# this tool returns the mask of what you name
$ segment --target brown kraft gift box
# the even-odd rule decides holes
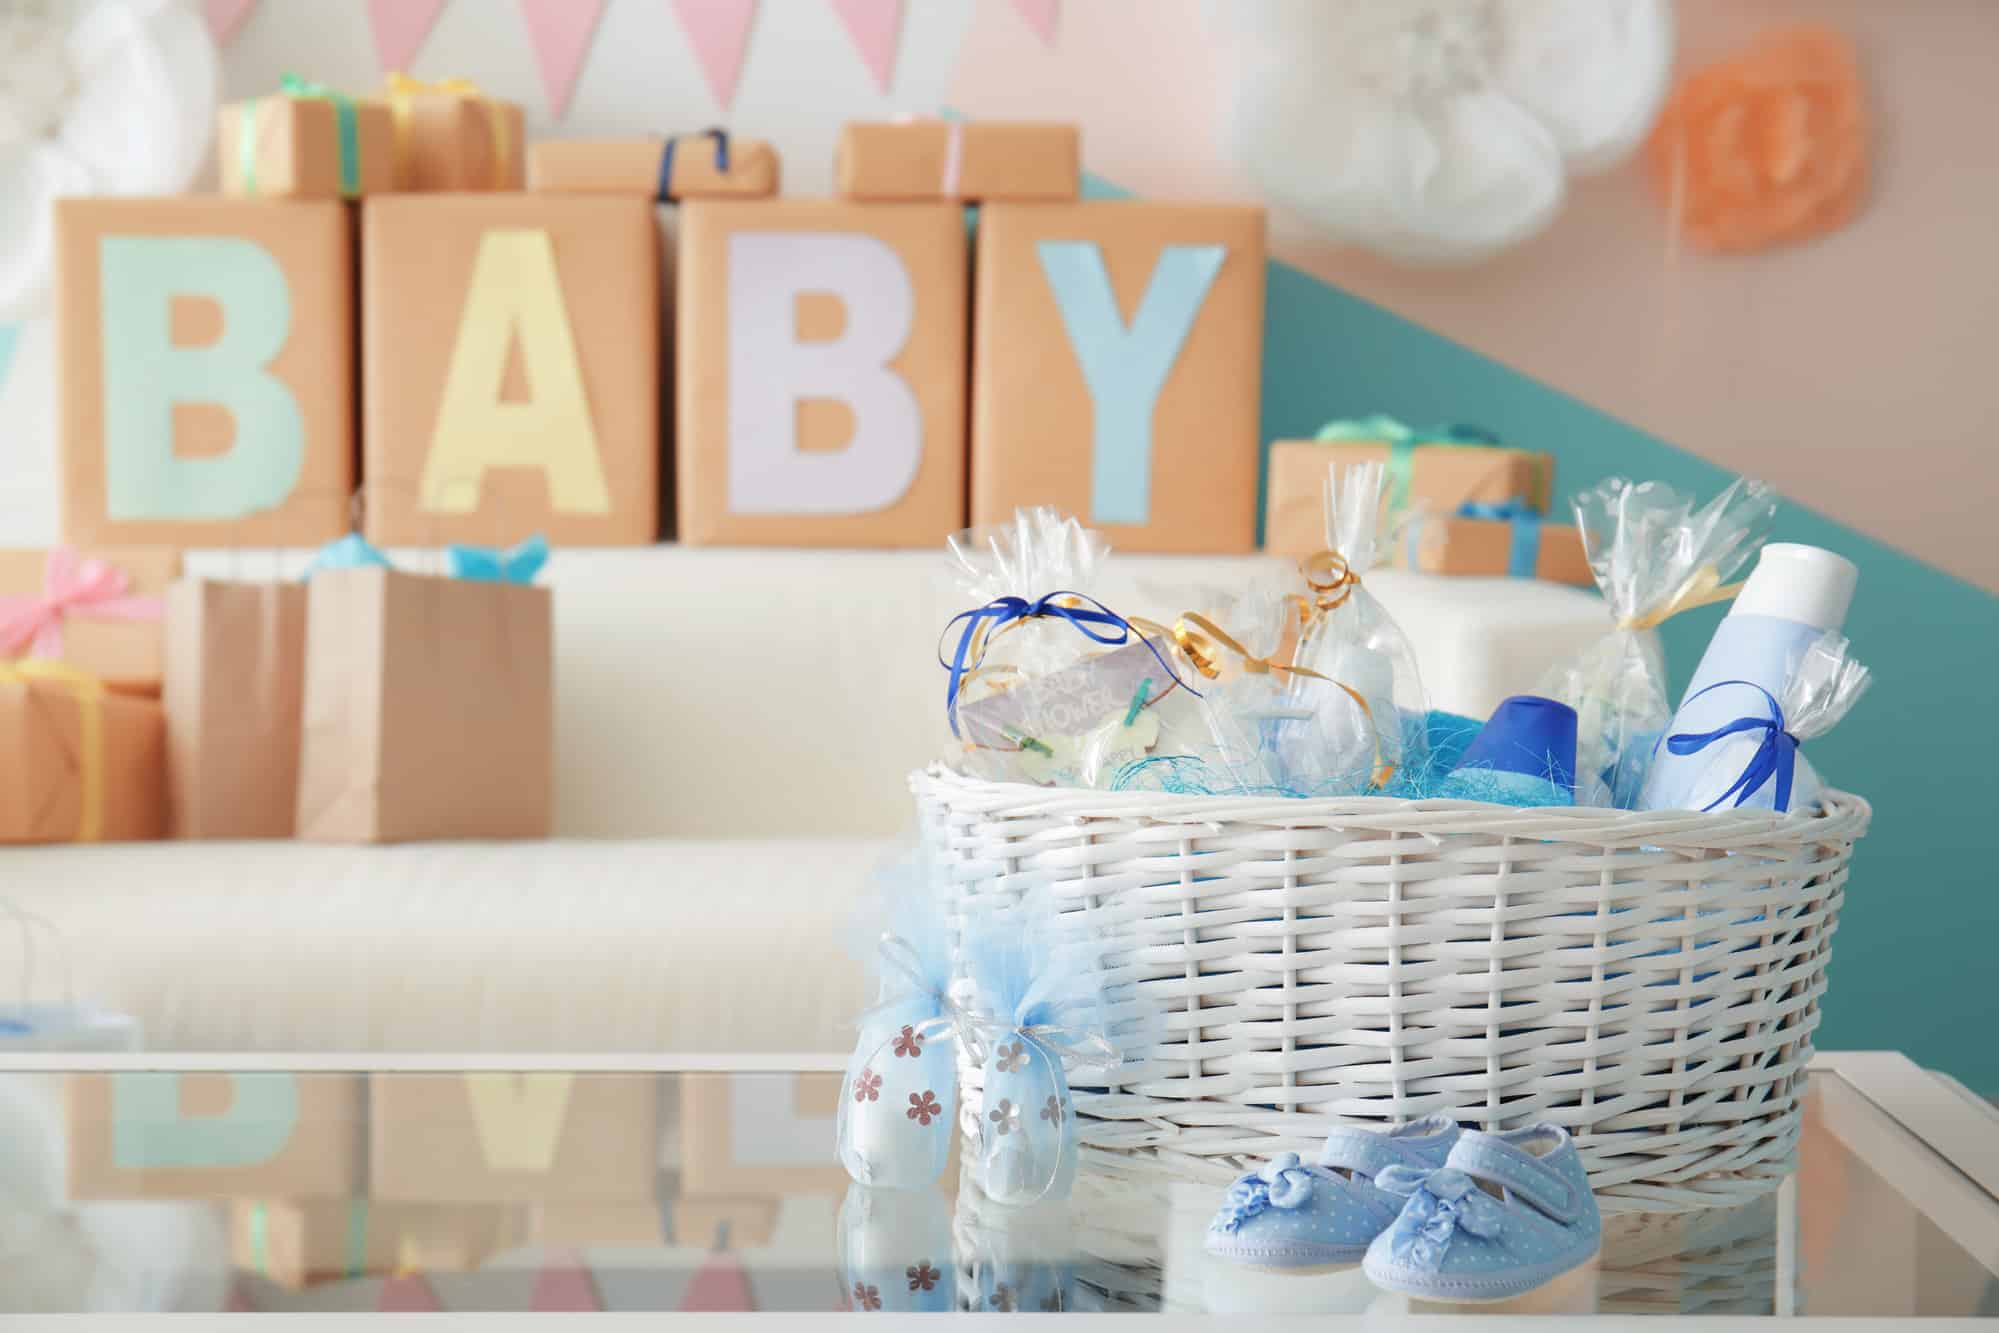
[[[644,199],[518,193],[384,196],[363,204],[363,383],[367,537],[378,544],[437,545],[452,541],[500,546],[535,531],[559,545],[650,545],[659,533],[660,333],[659,243],[651,205]]]
[[[225,196],[315,199],[342,199],[394,191],[399,187],[392,115],[386,103],[368,99],[350,99],[355,130],[354,163],[355,187],[350,195],[346,188],[338,110],[332,101],[322,98],[276,95],[222,106],[217,115],[217,156]]]
[[[1453,513],[1464,503],[1501,504],[1518,497],[1545,512],[1552,487],[1553,459],[1549,454],[1511,448],[1453,444],[1418,444],[1410,452],[1409,503],[1441,513]],[[1388,462],[1390,444],[1299,440],[1273,441],[1269,451],[1265,508],[1264,545],[1266,550],[1287,555],[1309,555],[1326,545],[1323,486],[1330,467],[1365,462]]]
[[[354,474],[352,244],[345,204],[339,202],[191,197],[62,199],[55,205],[60,457],[64,540],[83,546],[305,546],[329,540],[346,531]]]
[[[378,567],[319,571],[309,580],[296,837],[323,842],[390,842],[432,839],[542,838],[548,836],[553,769],[551,595],[547,588],[413,575]]]
[[[192,579],[175,583],[168,593],[166,674],[163,701],[167,731],[172,835],[180,839],[289,839],[295,827],[300,737],[307,587],[295,582],[255,583]]]
[[[528,149],[528,175],[531,191],[555,193],[599,193],[658,200],[664,174],[667,199],[716,198],[761,198],[776,195],[780,186],[779,158],[772,146],[763,140],[727,139],[727,170],[718,162],[719,141],[711,134],[678,135],[671,141],[656,138],[588,140],[540,139]],[[670,168],[663,161],[669,141],[674,148]]]
[[[128,1199],[265,1197],[347,1199],[359,1192],[363,1102],[361,1077],[349,1074],[145,1072],[73,1074],[66,1079],[69,1194],[74,1199]]]
[[[154,840],[165,837],[167,816],[164,723],[159,702],[105,691],[100,684],[65,667],[32,661],[0,664],[0,796],[0,843],[45,843]]]
[[[675,455],[679,539],[690,544],[880,547],[932,546],[964,525],[967,247],[962,208],[953,204],[877,204],[792,199],[761,201],[692,200],[682,207],[680,223]]]
[[[1073,201],[1080,190],[1080,132],[1075,124],[1033,122],[915,120],[904,122],[854,122],[843,126],[837,149],[836,176],[841,197],[860,200]]]
[[[974,525],[1002,522],[1021,506],[1050,505],[1074,514],[1129,551],[1224,553],[1251,550],[1254,544],[1261,346],[1264,299],[1264,214],[1256,208],[1124,201],[1065,204],[990,203],[982,211],[978,241],[973,383],[971,518]]]
[[[467,1271],[528,1233],[526,1212],[495,1205],[396,1203],[359,1198],[340,1200],[235,1200],[231,1207],[231,1249],[234,1266],[295,1290],[314,1283],[414,1271],[433,1273]]]
[[[486,97],[462,79],[427,83],[391,73],[383,97],[390,109],[401,189],[414,192],[518,191],[524,179],[525,125],[519,104]]]
[[[370,1194],[378,1199],[446,1202],[557,1199],[649,1200],[656,1195],[659,1081],[656,1076],[494,1072],[488,1073],[380,1076],[373,1079],[370,1102]]]
[[[1418,514],[1412,517],[1406,532],[1393,539],[1397,565],[1430,573],[1461,575],[1529,576],[1528,571],[1513,569],[1514,522],[1502,519]],[[1596,585],[1576,526],[1541,522],[1531,577],[1588,588]]]
[[[157,697],[163,675],[164,595],[181,569],[181,554],[173,549],[136,547],[112,549],[0,550],[0,623],[10,623],[34,602],[38,624],[45,617],[60,626],[60,662],[97,678],[108,691]],[[17,657],[49,656],[29,640],[10,655]],[[52,592],[52,581],[69,592]]]

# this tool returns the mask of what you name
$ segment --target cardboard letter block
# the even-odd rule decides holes
[[[972,445],[972,520],[976,524],[1003,522],[1020,505],[1052,505],[1077,515],[1123,550],[1179,552],[1247,552],[1254,544],[1260,368],[1264,289],[1264,218],[1258,208],[1106,201],[1069,204],[996,203],[983,208],[978,242]]]
[[[131,1072],[71,1075],[68,1080],[69,1191],[77,1199],[206,1198],[230,1197],[347,1198],[358,1192],[362,1128],[361,1079],[345,1074]]]
[[[380,1199],[445,1202],[562,1199],[646,1200],[654,1197],[658,1162],[658,1080],[652,1076],[493,1072],[487,1073],[374,1076],[371,1090],[370,1193]]]
[[[815,1193],[840,1194],[850,1185],[844,1167],[827,1164],[824,1144],[832,1140],[842,1076],[831,1073],[720,1073],[682,1076],[680,1083],[682,1191],[687,1197],[755,1198]]]
[[[341,202],[178,198],[69,198],[56,203],[59,374],[64,536],[75,545],[268,546],[317,544],[345,531],[354,478],[352,253],[346,213]]]
[[[657,539],[660,443],[659,248],[650,202],[636,198],[495,194],[379,197],[363,205],[365,503],[367,536],[380,544],[509,543],[537,530],[565,545],[647,545]]]
[[[699,201],[683,206],[679,263],[676,460],[679,538],[691,544],[930,546],[964,525],[967,251],[962,209],[952,204],[858,204],[827,200]]]

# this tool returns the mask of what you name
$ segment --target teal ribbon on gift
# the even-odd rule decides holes
[[[391,563],[382,552],[357,533],[349,533],[322,546],[309,564],[302,577],[308,580],[316,573],[326,571],[370,567],[392,568]]]
[[[1506,522],[1511,525],[1508,574],[1514,577],[1533,578],[1538,568],[1543,518],[1525,499],[1516,497],[1503,503],[1464,502],[1459,508],[1457,516]]]
[[[345,1242],[344,1276],[353,1279],[365,1276],[367,1268],[367,1239],[369,1224],[369,1206],[367,1200],[354,1200],[349,1205]],[[258,1201],[251,1208],[247,1224],[250,1267],[261,1276],[268,1273],[268,1204]]]
[[[1410,502],[1414,450],[1419,446],[1433,444],[1494,447],[1503,443],[1494,433],[1474,425],[1441,425],[1425,428],[1412,428],[1394,418],[1378,414],[1370,417],[1326,423],[1314,437],[1321,442],[1386,443],[1389,451],[1385,467],[1387,506],[1390,525],[1406,510]]]
[[[502,549],[454,544],[447,547],[450,576],[461,580],[531,584],[549,557],[550,547],[544,536],[537,534],[509,548]]]
[[[360,195],[359,137],[356,109],[352,99],[335,89],[287,73],[282,76],[280,86],[282,94],[293,99],[329,101],[334,110],[340,160],[341,196],[351,199]],[[257,144],[256,123],[260,102],[248,101],[242,107],[239,137],[239,164],[246,194],[257,194],[256,169]]]

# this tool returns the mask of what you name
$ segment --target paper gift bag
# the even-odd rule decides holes
[[[301,583],[258,583],[192,579],[175,583],[168,591],[167,645],[163,699],[167,732],[171,829],[174,837],[216,839],[289,838],[296,819],[307,588]]]
[[[1080,137],[1077,125],[1033,122],[969,122],[936,119],[877,123],[849,123],[843,127],[837,149],[836,176],[841,197],[864,200],[1067,201],[1078,198],[1080,183]]]
[[[0,842],[33,843],[154,840],[166,834],[164,720],[159,702],[110,692],[96,679],[56,662],[0,662],[0,804]]]
[[[1315,440],[1275,441],[1269,448],[1264,514],[1264,549],[1288,555],[1308,555],[1326,546],[1322,488],[1330,467],[1363,462],[1383,462],[1388,476],[1383,495],[1384,534],[1392,531],[1409,511],[1419,507],[1434,513],[1452,513],[1465,503],[1501,505],[1518,498],[1539,514],[1548,511],[1555,467],[1550,454],[1503,446],[1478,428],[1447,426],[1416,430],[1385,416],[1329,423]]]
[[[76,550],[67,546],[46,550],[0,550],[0,658],[34,658],[61,662],[97,679],[114,692],[157,696],[162,685],[163,593],[180,572],[180,552],[162,548]]]
[[[352,199],[398,189],[393,117],[387,104],[377,99],[359,99],[286,75],[279,95],[228,104],[218,111],[217,151],[223,194],[237,196]]]
[[[1432,573],[1536,578],[1588,588],[1596,585],[1576,526],[1548,523],[1522,506],[1466,506],[1451,516],[1420,513],[1412,517],[1396,547],[1396,563],[1403,567]]]
[[[555,193],[606,193],[664,201],[694,198],[762,198],[778,193],[780,175],[778,155],[768,142],[734,138],[719,129],[694,135],[606,140],[540,140],[528,149],[528,180],[532,191]]]
[[[549,829],[553,760],[551,600],[547,589],[510,582],[420,576],[374,566],[317,571],[308,582],[302,730],[296,833],[301,839],[334,842],[546,837]]]
[[[506,191],[519,190],[524,179],[524,122],[520,105],[485,96],[474,82],[462,79],[426,82],[391,72],[383,95],[390,109],[402,189],[415,192]]]

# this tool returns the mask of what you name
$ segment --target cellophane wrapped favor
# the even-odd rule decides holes
[[[961,532],[948,540],[958,584],[974,605],[951,621],[939,646],[939,659],[947,671],[948,756],[965,771],[981,778],[1070,786],[1092,786],[1158,744],[1165,712],[1191,704],[1194,691],[1175,673],[1159,640],[1143,634],[1091,593],[1108,547],[1100,536],[1050,508],[1023,509],[1007,524]]]
[[[1732,596],[1730,585],[1761,549],[1776,507],[1775,497],[1760,482],[1739,478],[1702,507],[1667,484],[1612,478],[1574,498],[1573,505],[1588,560],[1613,622],[1613,629],[1577,659],[1554,669],[1544,680],[1540,693],[1572,705],[1578,712],[1577,804],[1633,808],[1672,710],[1664,683],[1664,662],[1652,631],[1677,612]]]
[[[1328,550],[1307,560],[1303,571],[1307,586],[1304,621],[1293,662],[1311,675],[1293,673],[1286,679],[1285,698],[1311,708],[1324,751],[1320,765],[1331,778],[1310,794],[1331,795],[1386,790],[1399,777],[1423,774],[1428,768],[1428,747],[1421,726],[1404,726],[1404,716],[1423,718],[1427,705],[1415,657],[1406,635],[1362,581],[1377,565],[1384,470],[1379,462],[1329,467],[1325,490]]]

